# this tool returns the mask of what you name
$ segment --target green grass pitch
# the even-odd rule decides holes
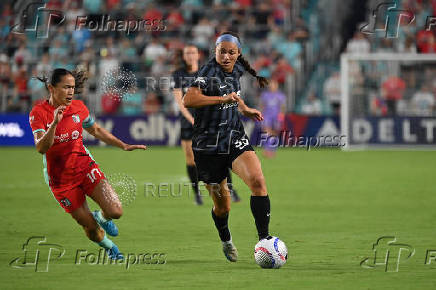
[[[270,160],[261,159],[272,206],[270,230],[288,244],[289,260],[283,268],[276,270],[261,269],[254,262],[253,251],[256,240],[255,226],[249,207],[249,190],[234,174],[234,183],[242,199],[241,203],[233,204],[229,222],[231,232],[239,253],[238,263],[229,263],[222,253],[218,236],[210,216],[212,201],[206,196],[204,206],[198,207],[193,204],[193,198],[184,192],[181,197],[144,195],[144,183],[173,183],[188,182],[183,154],[180,148],[151,147],[145,152],[125,152],[111,148],[91,148],[89,148],[107,176],[112,173],[122,173],[133,177],[137,184],[137,199],[124,208],[124,216],[117,222],[121,234],[113,239],[124,253],[165,253],[166,263],[162,265],[139,264],[126,269],[125,265],[104,265],[74,264],[77,248],[97,253],[99,248],[89,241],[75,221],[58,206],[44,182],[42,174],[42,157],[32,148],[0,148],[1,164],[0,178],[1,208],[0,289],[235,289],[239,288],[254,289],[436,289],[436,281],[436,253],[436,154],[432,152],[369,151],[359,152],[343,152],[336,150],[279,150],[277,158]],[[35,267],[15,268],[8,265],[14,258],[23,257],[22,245],[30,236],[45,236],[48,243],[61,245],[65,250],[64,257],[50,260],[48,272],[35,272]],[[359,265],[367,257],[374,257],[373,245],[381,236],[396,236],[396,243],[407,245],[414,249],[414,255],[407,260],[407,252],[401,253],[398,271],[386,272],[383,264],[368,269]],[[388,249],[391,256],[387,263],[395,263],[399,246],[380,247],[379,255],[384,255]],[[92,210],[96,205],[89,202]]]

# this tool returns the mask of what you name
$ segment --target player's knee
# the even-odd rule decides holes
[[[122,216],[123,212],[122,208],[120,205],[119,207],[115,207],[110,210],[108,214],[111,219],[118,219]]]
[[[224,216],[230,212],[230,205],[221,205],[219,206],[215,206],[215,211],[214,209],[215,214],[219,217]]]
[[[266,188],[264,176],[261,174],[255,174],[250,177],[250,187],[254,194],[256,195],[260,195],[266,193]]]

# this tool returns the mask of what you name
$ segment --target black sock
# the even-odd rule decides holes
[[[187,165],[187,169],[188,175],[190,179],[195,194],[198,195],[198,178],[197,169],[195,165]]]
[[[224,241],[228,241],[231,239],[230,232],[228,226],[228,212],[225,216],[221,217],[216,216],[212,208],[212,217],[214,221],[216,227],[218,231],[221,241],[226,242]]]
[[[255,220],[255,222],[259,237],[259,240],[265,238],[269,236],[269,232],[270,210],[270,203],[269,196],[251,196],[250,202],[251,210]]]

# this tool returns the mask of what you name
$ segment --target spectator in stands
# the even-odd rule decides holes
[[[18,49],[15,52],[13,58],[15,62],[19,62],[25,64],[29,63],[32,57],[31,54],[26,46],[26,44],[25,42],[21,42]]]
[[[436,51],[436,45],[435,36],[433,32],[434,31],[428,31],[424,29],[424,30],[419,31],[417,35],[416,40],[418,51],[420,53],[435,53]]]
[[[36,67],[36,74],[34,75],[43,76],[49,76],[50,72],[52,71],[52,67],[49,60],[49,56],[46,52],[45,54],[43,54],[40,60],[37,64]]]
[[[148,44],[144,50],[144,56],[145,58],[147,63],[151,63],[152,64],[154,60],[161,56],[165,57],[167,53],[167,51],[163,45],[159,43],[158,39],[155,37],[153,37],[151,43]]]
[[[406,86],[405,81],[399,77],[395,76],[389,76],[382,84],[382,96],[386,102],[387,110],[388,115],[396,115],[397,111],[397,101],[403,98],[403,96]]]
[[[291,65],[291,66],[295,68],[299,68],[300,56],[303,50],[302,46],[299,42],[295,41],[294,33],[289,31],[287,41],[282,42],[277,44],[276,50],[283,55],[286,59]]]
[[[417,49],[415,41],[415,38],[412,36],[407,36],[403,44],[403,42],[402,41],[399,45],[398,50],[400,53],[417,53]]]
[[[44,83],[33,77],[32,77],[28,79],[27,87],[28,87],[32,108],[39,100],[43,99],[47,92]],[[44,74],[39,74],[37,69],[35,66],[32,70],[31,76],[39,76]],[[48,73],[44,75],[48,76]]]
[[[340,73],[336,70],[324,83],[324,88],[323,86],[324,95],[326,99],[329,103],[331,107],[332,112],[336,115],[340,115],[341,99],[341,86]]]
[[[287,78],[289,76],[295,73],[294,69],[292,67],[287,61],[284,57],[280,57],[277,61],[272,73],[272,78],[276,79],[279,85],[284,85]]]
[[[270,26],[272,26],[274,22],[274,20],[272,16],[272,12],[268,3],[266,2],[261,1],[256,7],[257,8],[253,10],[252,15],[255,19],[254,23],[255,25],[256,26],[251,29],[256,29],[255,37],[258,39],[263,39],[267,37],[268,33],[270,30]]]
[[[348,42],[346,50],[349,53],[369,53],[371,48],[370,44],[368,40],[363,33],[359,30],[357,31],[356,31],[352,39]]]
[[[432,116],[435,109],[435,104],[436,104],[434,95],[431,92],[428,86],[424,84],[424,85],[421,86],[420,90],[416,92],[413,96],[411,100],[411,107],[413,114],[417,115],[418,116]]]
[[[135,115],[140,115],[142,112],[143,101],[142,94],[138,92],[131,92],[127,94],[126,93],[122,101],[122,105],[121,110],[124,115],[134,116]]]
[[[104,1],[102,0],[83,0],[83,7],[88,13],[93,14],[98,14],[103,12],[104,5]]]
[[[28,111],[31,105],[31,101],[27,86],[29,77],[27,71],[27,65],[22,64],[19,69],[14,75],[14,94],[13,98],[10,103],[11,109],[15,111],[18,110],[22,112]]]
[[[6,54],[0,54],[0,96],[1,108],[0,112],[5,112],[7,108],[7,106],[8,100],[10,96],[9,94],[9,90],[12,79],[11,67],[10,67],[9,63],[9,59]]]
[[[55,39],[53,46],[52,45],[49,49],[49,53],[52,62],[58,62],[62,59],[63,59],[67,58],[68,54],[68,52],[67,48],[63,47],[62,44],[61,40],[57,39],[56,41]]]
[[[102,112],[105,114],[116,114],[118,111],[121,103],[121,99],[118,95],[111,93],[107,93],[102,95],[101,100],[101,104]]]
[[[148,115],[154,114],[160,112],[162,103],[157,94],[153,91],[152,91],[148,93],[146,99],[144,103],[144,112]]]
[[[306,100],[304,100],[301,107],[301,111],[303,114],[312,115],[320,115],[322,112],[322,106],[321,102],[317,97],[315,93],[315,91],[311,90]]]
[[[193,41],[195,45],[202,49],[206,49],[209,47],[210,43],[214,36],[215,32],[214,28],[212,24],[207,17],[202,17],[204,18],[201,18],[198,24],[193,28],[192,33],[193,37]]]

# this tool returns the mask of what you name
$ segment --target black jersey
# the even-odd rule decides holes
[[[192,150],[207,154],[229,154],[230,146],[235,139],[245,135],[245,133],[238,109],[238,102],[233,103],[205,106],[200,108],[196,108],[194,116],[194,132],[192,142]],[[232,72],[228,73],[224,72],[215,59],[212,59],[199,70],[197,77],[194,81],[191,86],[199,87],[204,95],[209,96],[224,96],[233,92],[239,95],[241,89],[239,80],[245,70],[240,63],[236,62]]]
[[[182,97],[185,95],[188,89],[195,79],[197,72],[193,73],[190,73],[186,71],[187,70],[183,68],[178,70],[177,70],[173,73],[172,78],[172,89],[181,89],[182,91]],[[181,114],[181,128],[184,129],[190,129],[192,128],[192,124]],[[195,109],[191,108],[187,108],[191,115],[195,115],[194,114]]]

